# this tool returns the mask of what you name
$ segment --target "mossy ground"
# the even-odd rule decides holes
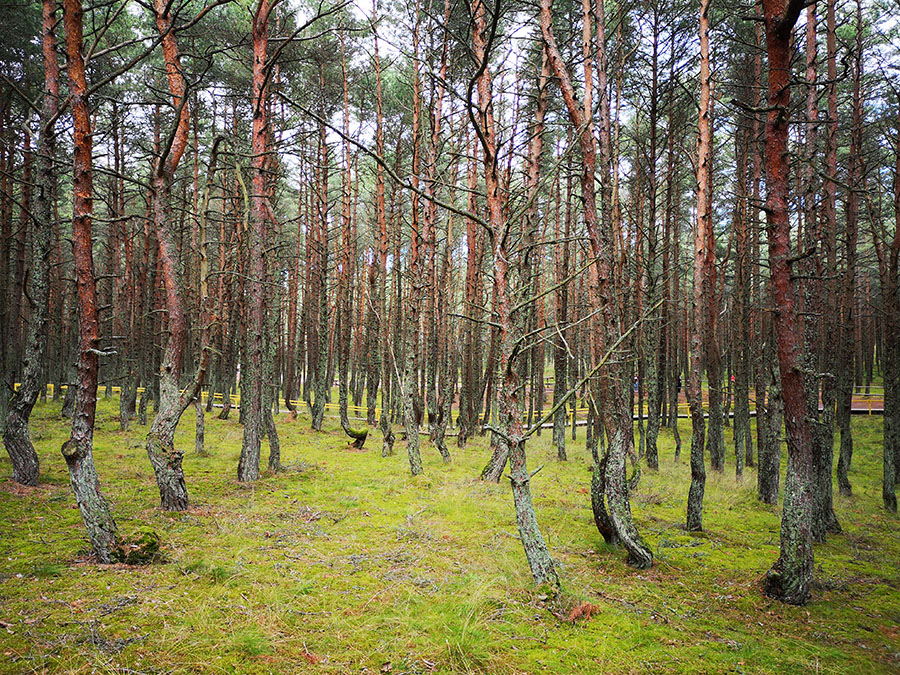
[[[682,528],[689,477],[686,445],[681,463],[675,465],[670,433],[661,433],[661,471],[645,471],[632,503],[638,526],[656,556],[652,570],[628,569],[622,551],[605,549],[592,521],[589,502],[589,461],[582,436],[569,446],[569,463],[555,462],[548,433],[528,444],[530,468],[545,467],[532,481],[538,520],[563,576],[564,600],[554,603],[533,586],[516,532],[509,487],[476,480],[487,457],[486,439],[475,439],[446,466],[427,442],[422,450],[426,475],[410,479],[403,442],[393,458],[380,458],[380,434],[374,433],[363,451],[352,450],[332,418],[325,433],[310,432],[306,417],[278,419],[285,471],[244,486],[235,480],[242,431],[235,420],[206,419],[207,457],[193,455],[193,414],[185,415],[176,440],[187,452],[184,465],[193,507],[186,513],[163,513],[143,444],[146,427],[119,433],[115,401],[101,401],[95,440],[97,467],[123,537],[151,530],[161,535],[163,562],[147,566],[99,566],[84,559],[85,541],[59,450],[68,430],[53,404],[37,406],[33,434],[42,461],[42,486],[33,490],[13,487],[8,460],[0,467],[0,672],[420,673],[721,672],[896,672],[900,667],[900,542],[898,520],[880,508],[881,418],[855,418],[854,498],[835,500],[845,533],[816,548],[816,599],[806,608],[787,607],[761,595],[761,578],[777,556],[780,510],[757,503],[753,468],[737,483],[730,460],[725,475],[708,475],[703,535],[689,535]],[[580,621],[566,622],[567,611],[583,602],[594,605]]]

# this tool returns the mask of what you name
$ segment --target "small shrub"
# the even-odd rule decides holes
[[[208,574],[214,583],[222,583],[228,580],[234,573],[228,568],[222,565],[214,565],[208,568]]]

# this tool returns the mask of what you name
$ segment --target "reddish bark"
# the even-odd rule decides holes
[[[579,105],[567,68],[558,49],[552,31],[552,14],[550,0],[541,0],[541,27],[552,70],[558,81],[572,126],[576,129],[582,156],[582,189],[583,213],[591,254],[597,263],[589,268],[589,297],[593,310],[598,312],[598,329],[591,343],[593,360],[599,363],[613,346],[621,331],[617,324],[614,246],[609,227],[600,227],[594,184],[597,164],[597,146],[591,130],[590,118],[585,118],[584,109],[592,109],[587,105]],[[595,468],[595,481],[599,483],[608,510],[597,517],[604,538],[621,541],[627,549],[629,563],[642,569],[652,565],[652,553],[642,542],[632,519],[626,484],[626,457],[633,452],[633,424],[628,398],[630,383],[626,382],[623,371],[624,359],[615,357],[600,372],[598,391],[598,408],[609,443],[605,462]],[[602,140],[601,186],[608,182],[606,141]],[[598,43],[602,52],[605,39],[602,20],[597,17]],[[607,122],[601,112],[601,128]],[[602,190],[605,205],[607,192]]]
[[[492,458],[482,477],[497,478],[508,460],[518,529],[535,583],[559,586],[559,578],[536,519],[530,491],[530,476],[527,469],[522,417],[518,399],[519,371],[516,361],[520,347],[515,328],[511,293],[510,257],[508,249],[509,225],[505,218],[497,152],[497,134],[492,107],[492,78],[489,62],[491,42],[500,17],[494,15],[489,28],[484,0],[478,0],[473,6],[473,25],[472,38],[473,50],[479,66],[476,78],[477,88],[477,111],[471,111],[473,125],[477,130],[481,144],[487,208],[487,223],[493,251],[495,304],[498,344],[498,370],[497,397],[500,426],[498,441]]]
[[[82,53],[83,35],[83,8],[80,0],[64,0],[63,7],[69,80],[70,103],[73,120],[73,251],[79,312],[78,322],[79,346],[74,413],[70,438],[61,447],[68,468],[70,480],[93,551],[99,562],[111,563],[116,540],[116,526],[107,503],[102,494],[99,479],[93,462],[92,443],[95,422],[100,346],[99,321],[91,239],[93,205],[92,142],[90,111],[88,103],[84,61]]]
[[[369,401],[369,418],[373,417],[379,379],[383,387],[380,423],[383,438],[382,447],[382,457],[393,454],[394,436],[391,423],[389,409],[392,378],[391,328],[387,315],[386,290],[386,263],[389,246],[389,241],[385,201],[385,186],[384,169],[380,163],[376,165],[375,196],[375,241],[369,279],[370,289],[370,313],[369,328],[372,332],[371,353],[373,360],[373,370],[370,381],[372,388]],[[376,80],[376,151],[380,157],[384,155],[383,100],[380,52],[377,28],[374,28],[374,61]],[[377,1],[373,10],[373,26],[377,27],[377,18],[374,14],[377,10]]]
[[[768,68],[768,108],[765,130],[766,209],[774,314],[774,326],[783,399],[788,450],[788,459],[782,520],[780,557],[767,574],[765,587],[767,594],[789,604],[805,604],[810,596],[813,571],[813,554],[811,530],[813,457],[810,426],[805,413],[805,374],[803,364],[803,339],[792,278],[792,265],[788,198],[790,181],[788,153],[791,60],[794,49],[791,42],[792,29],[805,3],[801,0],[763,0],[763,10]]]
[[[171,6],[163,0],[155,0],[156,24],[160,35],[167,80],[176,116],[176,125],[168,147],[162,147],[151,178],[153,223],[159,246],[158,255],[164,290],[168,332],[160,368],[158,409],[146,440],[147,453],[156,474],[163,509],[170,510],[185,510],[189,504],[182,466],[183,452],[174,447],[174,432],[180,418],[202,384],[208,362],[208,354],[205,349],[199,361],[194,382],[181,395],[180,386],[187,332],[185,294],[181,277],[178,245],[173,230],[171,207],[171,190],[175,172],[188,144],[190,111],[186,95],[186,86],[175,36]]]
[[[411,197],[410,249],[408,274],[409,284],[406,305],[404,373],[402,389],[403,411],[406,434],[408,459],[412,476],[419,475],[423,471],[421,463],[419,429],[421,406],[418,381],[420,312],[425,286],[422,256],[423,234],[420,213],[419,185],[421,130],[421,89],[419,55],[419,34],[420,28],[419,5],[417,0],[415,23],[412,36],[414,55],[412,116],[412,155],[411,182],[415,189]]]

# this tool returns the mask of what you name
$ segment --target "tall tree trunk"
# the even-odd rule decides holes
[[[658,252],[657,247],[659,230],[657,220],[657,157],[659,77],[659,40],[661,19],[658,6],[654,4],[651,64],[651,83],[649,121],[649,153],[647,170],[648,196],[647,251],[645,260],[647,305],[653,307],[663,295],[660,285],[661,281],[656,270]],[[648,468],[657,469],[659,464],[657,442],[660,426],[661,405],[664,397],[663,383],[664,361],[661,346],[661,331],[662,315],[659,310],[652,310],[643,329],[644,373],[643,384],[647,392],[647,428],[645,442],[645,452]]]
[[[93,199],[92,164],[92,135],[83,54],[83,10],[80,0],[65,0],[63,4],[66,49],[73,123],[74,160],[73,165],[73,246],[78,304],[79,350],[74,413],[70,438],[62,445],[62,452],[69,471],[70,481],[94,553],[100,563],[112,563],[117,534],[115,521],[100,488],[99,478],[93,462],[93,434],[95,422],[99,359],[100,333],[91,239]]]
[[[33,223],[32,257],[30,262],[28,297],[31,301],[31,316],[24,341],[25,351],[22,363],[22,383],[10,401],[2,440],[11,459],[13,480],[23,485],[37,485],[39,478],[39,466],[38,457],[30,439],[29,426],[30,415],[41,389],[41,376],[44,363],[47,339],[46,331],[50,296],[50,280],[51,236],[54,228],[53,215],[53,203],[56,190],[56,172],[53,164],[56,145],[55,130],[59,93],[59,68],[56,51],[55,24],[55,3],[51,0],[42,0],[42,39],[44,66],[44,95],[40,119],[41,124],[38,151],[39,161],[38,188]]]
[[[846,478],[852,461],[853,443],[850,421],[852,402],[855,349],[863,341],[854,333],[861,325],[861,318],[856,310],[857,300],[857,251],[862,140],[862,108],[861,85],[863,74],[863,32],[861,7],[857,4],[856,19],[856,37],[853,57],[851,130],[847,174],[848,187],[845,206],[845,227],[844,231],[845,267],[840,289],[840,304],[842,308],[839,362],[837,369],[837,401],[836,420],[840,430],[839,477],[843,474],[849,492],[849,482]],[[862,371],[858,366],[855,371],[858,379]]]
[[[893,513],[897,511],[896,485],[900,472],[900,342],[896,339],[900,331],[900,133],[898,134],[896,144],[893,205],[894,213],[894,230],[892,238],[887,234],[884,224],[880,231],[873,226],[874,240],[878,261],[882,300],[882,369],[884,381],[884,410],[882,496],[885,509]],[[900,132],[900,99],[898,99],[897,128]]]
[[[174,433],[181,416],[201,386],[208,361],[208,352],[201,357],[193,385],[181,393],[180,386],[187,332],[184,291],[181,276],[171,210],[171,190],[176,169],[187,146],[190,114],[184,77],[168,4],[163,0],[155,0],[156,23],[161,39],[168,83],[176,115],[176,126],[169,145],[159,156],[151,178],[153,220],[159,247],[159,260],[165,293],[168,335],[160,368],[158,406],[146,440],[147,453],[156,475],[163,510],[185,510],[189,504],[182,465],[183,452],[174,446]]]
[[[250,201],[249,261],[247,285],[247,297],[249,304],[249,323],[244,342],[244,352],[247,369],[242,371],[241,402],[244,423],[241,453],[237,471],[238,480],[244,482],[258,480],[260,468],[261,441],[267,430],[268,407],[264,405],[267,398],[263,389],[270,383],[263,383],[265,357],[267,299],[265,250],[264,241],[267,224],[271,218],[267,196],[268,107],[266,77],[268,37],[268,22],[271,9],[269,0],[259,0],[252,20],[253,55],[251,104],[253,108],[251,135],[251,157],[252,190]]]
[[[701,531],[706,476],[704,458],[705,423],[701,397],[703,356],[705,351],[708,362],[713,356],[713,351],[719,348],[713,343],[711,331],[714,320],[711,316],[710,307],[715,307],[709,290],[714,290],[715,251],[713,239],[707,230],[711,228],[710,161],[711,143],[709,37],[709,0],[702,0],[699,21],[701,57],[699,130],[697,152],[697,202],[696,223],[694,231],[693,302],[690,347],[691,368],[688,384],[688,393],[692,424],[691,453],[691,481],[687,505],[686,528],[690,531]],[[712,371],[708,369],[710,394],[720,383],[712,381]],[[713,423],[713,411],[710,405],[710,423]],[[716,456],[711,456],[714,465]]]
[[[342,74],[344,101],[343,118],[344,158],[344,170],[342,174],[342,239],[336,303],[340,318],[340,332],[337,337],[338,345],[339,414],[342,429],[352,439],[354,448],[362,448],[368,433],[367,429],[356,429],[350,426],[348,411],[348,373],[351,354],[351,339],[354,315],[352,296],[353,265],[355,257],[355,241],[351,208],[352,198],[352,167],[349,142],[350,122],[349,94],[343,29],[340,34]]]
[[[540,17],[543,40],[548,53],[552,70],[558,81],[572,125],[577,131],[582,156],[581,195],[584,206],[583,212],[591,253],[596,263],[589,268],[589,297],[592,310],[597,311],[599,328],[591,341],[593,362],[600,363],[615,347],[616,339],[623,331],[618,324],[615,306],[617,291],[614,275],[614,246],[609,228],[600,226],[596,201],[595,186],[597,151],[591,117],[583,115],[593,107],[588,100],[579,105],[567,70],[552,32],[552,14],[550,0],[542,0]],[[627,548],[629,564],[639,568],[649,568],[652,563],[652,553],[642,541],[632,518],[626,480],[626,457],[634,452],[633,423],[623,371],[624,359],[621,354],[613,356],[600,374],[598,406],[608,441],[605,461],[594,469],[608,513],[608,527],[604,525],[600,532],[608,539],[612,534]],[[605,112],[605,59],[599,53],[605,51],[605,18],[602,14],[602,3],[598,3],[597,39],[601,79],[600,93],[601,125],[600,135],[601,175],[600,181],[605,216],[608,212],[608,186],[611,180],[611,166]]]
[[[753,466],[753,446],[750,425],[749,389],[751,375],[750,362],[750,232],[751,228],[747,190],[747,165],[750,148],[750,127],[746,124],[742,124],[737,135],[737,173],[735,182],[737,194],[734,223],[735,227],[736,250],[734,292],[733,350],[734,372],[734,400],[735,404],[733,434],[736,465],[736,475],[740,478],[742,472],[738,471],[746,461],[747,466]]]
[[[824,311],[821,255],[808,254],[803,263],[803,307],[806,371],[806,402],[808,419],[815,423],[812,432],[815,485],[812,524],[812,536],[815,541],[825,543],[827,532],[839,533],[841,528],[833,509],[832,483],[833,457],[833,433],[824,428],[827,420],[820,419],[820,383],[823,361],[820,347],[821,319]],[[806,130],[803,152],[805,165],[802,174],[803,205],[804,209],[801,245],[809,252],[816,250],[817,243],[823,239],[816,206],[817,198],[817,172],[815,164],[818,133],[817,51],[816,38],[817,17],[814,6],[809,6],[806,15],[806,77],[807,95]]]
[[[765,591],[769,596],[790,604],[805,604],[810,597],[813,572],[813,552],[811,531],[813,462],[812,437],[805,410],[805,375],[802,356],[803,340],[792,277],[792,265],[788,200],[790,183],[788,153],[791,60],[794,48],[791,43],[792,29],[805,4],[802,0],[763,0],[764,27],[768,60],[768,110],[765,131],[766,163],[766,212],[774,312],[774,325],[785,412],[788,453],[784,506],[782,516],[780,557],[766,575]]]
[[[315,235],[311,249],[315,263],[310,267],[311,295],[309,304],[316,306],[311,315],[311,325],[309,355],[310,361],[309,368],[314,384],[311,424],[312,430],[321,431],[326,402],[330,399],[331,382],[328,378],[329,329],[327,288],[329,248],[328,197],[327,193],[329,157],[325,125],[320,124],[319,133],[319,158],[318,162],[316,194],[315,198],[317,211],[314,224],[311,228]],[[320,64],[320,85],[324,88],[324,65]]]
[[[406,305],[404,368],[402,392],[404,424],[406,433],[407,451],[411,475],[416,476],[423,472],[421,460],[419,431],[420,399],[418,391],[419,333],[421,301],[424,295],[424,272],[422,265],[423,232],[420,217],[419,195],[415,191],[412,196],[411,215],[409,270],[409,283]],[[418,0],[415,7],[415,23],[413,31],[414,61],[413,84],[413,129],[412,183],[417,189],[419,184],[419,158],[421,134],[420,120],[421,114],[419,47],[420,13]]]
[[[483,235],[479,224],[469,217],[466,222],[466,252],[467,250],[464,311],[471,320],[464,322],[463,364],[459,406],[460,421],[459,426],[458,446],[463,447],[468,439],[473,435],[480,422],[482,387],[482,336],[481,311],[483,282],[482,278],[483,256],[482,247]],[[477,142],[473,141],[470,146],[467,171],[468,211],[474,214],[477,209],[477,176],[478,148]]]
[[[536,519],[530,491],[530,476],[527,469],[524,433],[518,395],[520,388],[517,360],[520,347],[519,338],[515,332],[515,319],[510,286],[513,276],[510,272],[508,245],[510,223],[504,218],[504,206],[499,177],[499,164],[497,154],[497,135],[492,105],[492,78],[489,64],[491,38],[501,18],[495,12],[489,28],[484,0],[477,0],[473,7],[472,49],[479,64],[477,79],[477,112],[471,111],[473,125],[480,130],[490,238],[494,256],[494,285],[496,296],[495,310],[497,314],[498,362],[497,398],[500,427],[501,444],[506,447],[518,530],[535,583],[559,587],[559,578]],[[502,468],[506,460],[494,462]]]
[[[557,175],[555,195],[555,234],[557,241],[562,237],[562,242],[555,245],[555,262],[557,290],[554,295],[554,307],[557,326],[557,336],[555,340],[553,353],[554,367],[553,405],[555,409],[553,420],[553,445],[556,449],[558,461],[567,461],[566,446],[566,428],[567,418],[566,407],[562,402],[567,390],[569,353],[568,334],[568,310],[570,291],[569,284],[565,282],[569,275],[569,243],[571,219],[566,215],[564,232],[560,232],[561,186]]]

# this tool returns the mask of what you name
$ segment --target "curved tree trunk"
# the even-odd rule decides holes
[[[159,264],[162,274],[168,320],[168,332],[160,368],[158,406],[146,440],[147,453],[156,475],[163,510],[184,510],[189,505],[182,466],[183,452],[174,446],[174,434],[181,415],[199,393],[209,358],[208,351],[203,350],[193,384],[180,394],[180,379],[182,372],[187,331],[184,291],[181,276],[178,248],[174,237],[171,207],[171,189],[176,169],[187,146],[189,127],[189,107],[186,96],[186,88],[169,7],[164,0],[155,0],[156,23],[161,39],[169,89],[178,115],[171,144],[158,159],[152,175],[152,216],[159,247]]]
[[[558,81],[572,125],[577,131],[582,157],[581,191],[591,256],[598,262],[589,268],[588,288],[591,306],[598,314],[598,329],[590,342],[593,349],[593,359],[599,364],[623,331],[617,321],[614,254],[614,246],[609,227],[600,227],[595,190],[597,151],[591,120],[592,101],[587,97],[580,106],[568,71],[557,46],[552,30],[552,14],[550,0],[542,0],[540,16],[543,41],[549,57],[551,68]],[[600,374],[598,407],[608,441],[607,462],[602,484],[606,505],[617,536],[627,550],[629,564],[641,568],[651,567],[653,555],[639,537],[631,515],[625,472],[625,457],[633,453],[633,421],[626,391],[630,384],[624,379],[623,358],[614,356]],[[605,18],[602,3],[598,3],[597,31],[599,87],[601,118],[600,140],[601,172],[600,182],[605,214],[611,223],[610,171],[611,163],[605,71]],[[585,13],[585,20],[590,21],[589,13]]]
[[[25,353],[22,363],[22,381],[19,389],[10,400],[2,440],[11,459],[13,480],[23,485],[37,485],[39,478],[39,461],[29,435],[29,417],[41,391],[41,376],[47,339],[46,332],[50,294],[49,276],[51,253],[51,235],[53,231],[53,203],[56,187],[56,173],[53,165],[55,152],[55,118],[57,113],[59,92],[59,69],[56,52],[55,25],[55,4],[50,0],[42,0],[42,33],[44,68],[44,96],[41,113],[41,127],[38,151],[39,159],[38,189],[33,222],[32,256],[28,275],[29,289],[25,296],[31,299],[31,316],[24,342]]]
[[[63,7],[73,126],[74,155],[73,172],[73,251],[79,312],[79,353],[76,382],[71,386],[76,390],[71,435],[61,448],[69,471],[70,482],[94,553],[100,563],[112,563],[117,534],[116,525],[108,505],[101,491],[99,479],[93,462],[93,433],[95,420],[100,346],[99,321],[91,239],[93,200],[91,125],[82,48],[83,41],[82,24],[83,11],[81,0],[64,0]]]
[[[500,16],[492,15],[489,29],[484,0],[477,0],[473,7],[472,48],[480,65],[477,80],[477,111],[471,111],[473,126],[479,127],[487,198],[488,224],[494,257],[494,280],[498,357],[497,398],[499,417],[498,435],[503,447],[495,456],[502,457],[504,465],[508,454],[509,472],[518,529],[535,584],[547,584],[559,589],[559,579],[548,548],[539,528],[530,493],[530,475],[527,468],[524,433],[518,395],[520,390],[518,357],[520,344],[515,332],[517,308],[512,308],[510,288],[513,276],[510,272],[508,245],[510,224],[505,217],[497,154],[497,135],[492,107],[492,75],[488,64],[491,35],[499,22]]]

